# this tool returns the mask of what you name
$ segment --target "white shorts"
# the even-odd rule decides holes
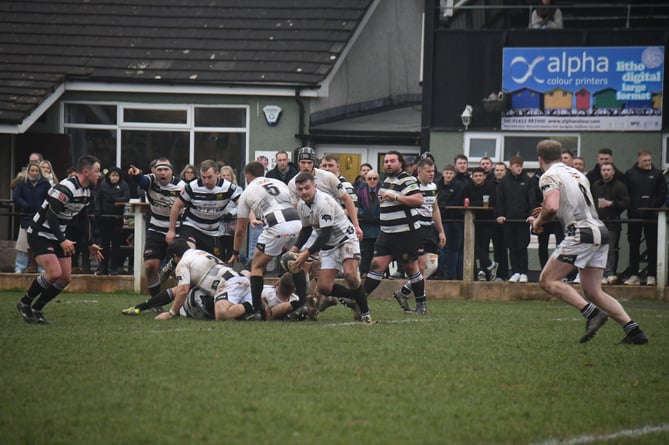
[[[355,259],[359,261],[361,257],[360,252],[360,245],[358,240],[348,240],[336,248],[328,250],[321,250],[319,254],[321,269],[331,269],[340,270],[343,262],[348,259]]]
[[[250,282],[248,278],[241,276],[239,277],[234,277],[222,282],[216,291],[214,298],[215,303],[221,300],[226,300],[233,304],[242,304],[247,302],[252,304],[252,300]]]
[[[265,254],[271,256],[277,256],[281,254],[285,248],[287,250],[292,247],[302,227],[301,221],[295,220],[280,223],[270,227],[265,227],[259,236],[257,242],[256,247]]]
[[[588,267],[599,268],[605,269],[609,248],[608,244],[597,245],[588,243],[583,243],[577,242],[573,236],[567,236],[553,252],[552,257],[559,261],[572,264],[580,269]]]

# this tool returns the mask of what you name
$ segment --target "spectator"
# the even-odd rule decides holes
[[[456,172],[455,180],[459,181],[465,186],[471,182],[471,177],[468,171],[468,160],[467,156],[463,154],[458,154],[454,159],[454,164]]]
[[[486,177],[486,181],[490,181],[494,180],[493,162],[492,161],[490,157],[484,156],[486,157],[481,158],[479,162],[479,166],[484,170],[484,173]]]
[[[509,264],[508,259],[508,255],[504,232],[504,225],[495,224],[493,228],[493,233],[492,238],[494,254],[494,260],[498,265],[496,281],[505,281],[509,278],[508,269]],[[495,188],[499,187],[500,182],[505,176],[508,170],[506,164],[503,162],[499,162],[495,164],[493,172]],[[499,191],[497,191],[497,197],[499,197]]]
[[[59,182],[57,177],[53,170],[52,164],[47,160],[42,160],[40,164],[40,168],[42,173],[42,176],[49,182],[51,186],[55,186]]]
[[[221,246],[222,254],[221,258],[225,259],[230,258],[233,254],[233,244],[237,218],[237,204],[231,200],[226,207],[223,216],[223,223],[221,226]],[[243,192],[243,188],[238,185],[237,178],[231,166],[223,166],[220,170],[219,177],[235,185],[240,189],[240,193]]]
[[[355,179],[353,185],[353,186],[356,190],[363,185],[366,185],[366,181],[367,173],[374,168],[368,163],[364,163],[360,166],[359,170],[359,174]]]
[[[603,284],[614,284],[618,281],[616,273],[618,262],[620,232],[621,228],[621,223],[617,221],[623,211],[629,208],[630,200],[628,189],[624,181],[616,179],[615,174],[615,168],[613,164],[608,162],[604,162],[600,165],[601,171],[601,178],[591,185],[591,191],[593,199],[597,201],[596,207],[599,218],[605,225],[609,234],[609,248],[606,266],[604,273]]]
[[[116,204],[127,202],[130,198],[130,190],[127,182],[121,178],[120,168],[115,166],[110,168],[99,187],[95,201],[95,214],[100,236],[103,258],[95,275],[117,275],[122,273],[121,252],[122,234],[124,206]]]
[[[194,165],[190,164],[187,164],[181,172],[180,177],[184,182],[188,183],[198,178],[198,173],[197,169]]]
[[[478,167],[473,169],[471,177],[472,181],[464,189],[464,197],[470,199],[470,206],[483,207],[488,206],[490,210],[482,210],[475,212],[475,255],[479,265],[479,270],[477,276],[478,281],[494,281],[496,277],[497,265],[495,262],[491,262],[489,254],[489,247],[493,232],[494,208],[496,201],[496,187],[494,183],[486,181],[485,171],[482,168]]]
[[[28,245],[27,232],[26,230],[30,225],[36,212],[38,211],[44,201],[51,186],[46,179],[42,176],[39,164],[35,162],[30,162],[23,177],[17,183],[13,193],[13,197],[18,208],[17,210],[21,212],[19,232],[16,244],[16,248],[15,273],[22,273],[26,272],[30,263],[30,250]]]
[[[517,282],[524,283],[528,282],[528,247],[530,239],[530,232],[527,223],[531,224],[534,219],[531,215],[532,210],[536,207],[536,201],[530,178],[523,170],[523,159],[519,157],[513,157],[510,161],[509,173],[501,180],[497,191],[498,195],[495,210],[497,224],[504,224],[504,237],[509,253],[512,272],[509,282]],[[522,222],[506,220],[521,220]]]
[[[533,29],[563,29],[563,20],[561,10],[558,8],[550,5],[551,1],[549,0],[541,0],[541,5],[533,10],[531,17],[530,28]]]
[[[463,260],[462,255],[464,231],[463,221],[464,215],[462,210],[449,208],[453,206],[462,206],[464,197],[464,183],[456,180],[456,171],[454,165],[448,163],[442,171],[442,180],[438,187],[438,193],[437,198],[447,241],[446,245],[440,252],[439,269],[443,278],[451,280],[461,280],[463,276]]]
[[[278,151],[275,156],[276,166],[270,170],[266,173],[265,177],[279,179],[287,185],[293,177],[298,173],[298,169],[293,163],[289,161],[289,155],[284,151]]]
[[[585,162],[584,158],[580,157],[574,157],[572,161],[572,165],[571,166],[580,172],[585,174]]]
[[[662,206],[664,197],[667,192],[667,186],[661,171],[652,165],[652,155],[650,151],[643,149],[638,152],[636,164],[625,173],[630,196],[630,207],[627,214],[630,219],[644,219],[644,222],[631,222],[628,227],[629,251],[629,270],[630,276],[624,283],[630,285],[640,284],[639,271],[641,236],[643,230],[645,236],[648,266],[646,284],[655,286],[656,282],[657,254],[657,235],[656,212],[650,211],[638,210],[644,208],[658,208]]]
[[[563,149],[561,155],[561,162],[568,166],[572,167],[573,166],[574,156],[572,151],[567,149]]]
[[[358,220],[364,236],[360,242],[361,246],[361,257],[360,268],[361,274],[366,275],[369,271],[374,249],[374,245],[378,236],[380,229],[380,210],[378,196],[380,180],[379,173],[371,169],[366,172],[365,183],[358,187],[356,192],[358,199]]]
[[[602,148],[598,150],[597,164],[585,175],[591,184],[600,179],[601,179],[601,172],[600,167],[603,162],[613,163],[613,157],[612,150],[608,148]],[[620,180],[625,180],[624,173],[616,169],[616,178]]]

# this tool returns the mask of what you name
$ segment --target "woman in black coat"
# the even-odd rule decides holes
[[[119,274],[122,268],[120,247],[123,239],[122,235],[124,206],[115,204],[127,202],[130,198],[130,191],[127,182],[121,178],[119,167],[112,167],[107,173],[104,180],[100,185],[95,200],[95,215],[98,226],[104,258],[99,266],[97,274],[106,275],[110,273],[114,275]]]

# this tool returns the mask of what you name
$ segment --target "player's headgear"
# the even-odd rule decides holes
[[[310,147],[306,146],[299,149],[297,155],[297,159],[298,161],[303,160],[310,160],[314,162],[315,163],[317,158],[315,150]]]
[[[168,245],[167,250],[167,255],[170,259],[174,255],[179,256],[179,257],[183,256],[184,252],[190,248],[186,240],[182,238],[176,238]]]

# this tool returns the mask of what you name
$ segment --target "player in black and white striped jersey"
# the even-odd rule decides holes
[[[171,243],[177,235],[177,221],[181,219],[181,225],[178,231],[178,237],[186,239],[191,247],[206,251],[218,256],[222,254],[220,246],[220,228],[225,209],[230,201],[236,202],[241,194],[241,189],[228,181],[219,177],[219,166],[214,160],[205,160],[200,165],[200,178],[193,180],[184,187],[171,210],[169,224],[169,229],[166,236],[166,242]],[[184,209],[183,217],[180,215]]]
[[[428,158],[423,158],[417,164],[417,178],[420,191],[423,196],[423,205],[417,208],[419,225],[419,252],[418,265],[425,282],[437,269],[438,263],[438,253],[440,248],[444,247],[446,239],[440,212],[437,202],[437,185],[433,182],[435,171],[434,162]],[[400,290],[392,294],[405,312],[411,312],[407,299],[413,288],[411,281],[407,281]],[[426,302],[427,298],[425,292],[421,295],[415,293],[416,305],[416,313],[426,314],[427,307]]]
[[[405,162],[403,156],[398,151],[390,151],[385,154],[384,161],[384,169],[387,176],[379,188],[380,214],[380,233],[375,243],[374,254],[370,268],[364,283],[364,288],[368,296],[378,286],[389,263],[394,259],[401,265],[409,278],[415,295],[424,295],[424,281],[418,266],[419,227],[417,208],[423,205],[424,199],[415,178],[407,173],[404,169]]]
[[[67,239],[65,233],[68,225],[77,217],[82,232],[78,239],[88,240],[89,254],[100,262],[102,258],[101,247],[93,244],[90,235],[90,222],[87,215],[87,207],[93,203],[91,187],[96,185],[101,176],[99,159],[87,155],[79,158],[77,165],[77,173],[52,187],[48,192],[47,196],[27,230],[29,246],[34,254],[37,262],[45,271],[32,282],[30,287],[16,305],[25,322],[33,324],[49,324],[41,313],[46,304],[58,295],[71,282],[71,258],[75,251],[75,243]]]

